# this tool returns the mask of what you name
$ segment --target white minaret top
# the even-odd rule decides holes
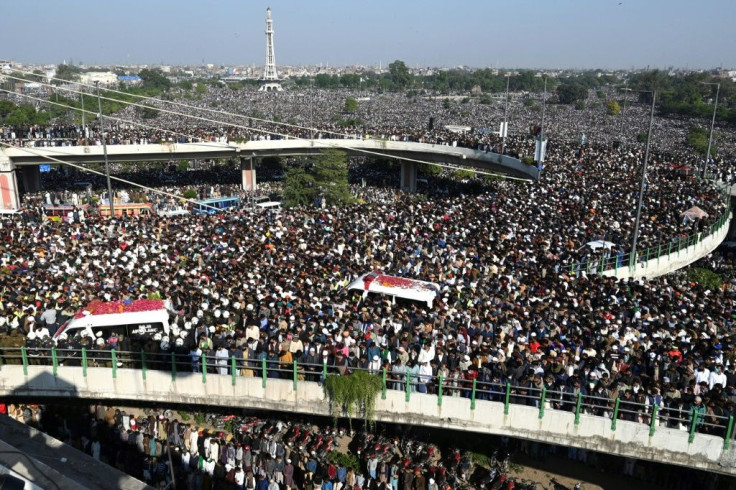
[[[273,37],[273,31],[271,13],[270,7],[268,7],[266,12],[267,16],[266,21],[266,61],[264,71],[264,80],[268,81],[271,80],[275,81],[279,79],[276,70]]]

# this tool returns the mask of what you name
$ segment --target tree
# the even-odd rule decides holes
[[[344,111],[347,113],[353,113],[357,112],[358,108],[358,104],[356,99],[352,97],[347,97],[345,101],[345,106]]]
[[[329,149],[322,152],[315,163],[314,172],[314,178],[315,184],[318,190],[325,199],[327,205],[345,205],[353,202],[353,198],[350,192],[348,184],[348,172],[345,152],[338,150]]]
[[[709,136],[707,131],[702,127],[693,125],[689,129],[686,139],[686,144],[692,148],[698,153],[703,154],[707,153],[708,140]]]
[[[159,110],[153,107],[147,106],[143,107],[137,107],[136,110],[142,119],[153,119],[159,116]]]
[[[565,104],[572,104],[587,99],[587,89],[581,85],[573,84],[562,84],[557,87],[556,92],[560,103]]]
[[[389,65],[389,72],[392,83],[398,89],[403,89],[409,87],[413,81],[413,77],[405,63],[399,60],[396,60]]]
[[[138,75],[142,81],[142,86],[145,88],[152,88],[160,90],[166,90],[171,86],[171,82],[163,73],[160,69],[142,69]]]
[[[8,100],[0,100],[0,120],[4,119],[4,118],[14,110],[16,106],[11,102]]]
[[[62,80],[73,81],[79,80],[79,74],[81,73],[81,69],[72,65],[61,64],[57,66],[55,78]]]
[[[441,174],[443,170],[443,168],[437,165],[432,165],[424,163],[419,163],[417,169],[418,175],[427,176],[437,176]]]
[[[618,102],[614,100],[609,100],[606,104],[607,114],[612,115],[618,115],[620,112],[620,106]]]
[[[284,207],[307,206],[313,202],[315,193],[314,179],[302,166],[296,166],[288,169],[284,175],[283,197]]]

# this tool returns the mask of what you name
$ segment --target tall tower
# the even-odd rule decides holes
[[[282,89],[278,81],[278,77],[276,69],[275,60],[273,38],[273,22],[271,16],[271,10],[268,6],[266,13],[267,14],[266,21],[266,59],[263,78],[264,84],[260,87],[259,91],[281,91]]]
[[[263,71],[263,79],[267,81],[277,80],[280,78],[276,73],[276,58],[273,53],[273,20],[271,20],[271,7],[266,8],[266,66]]]

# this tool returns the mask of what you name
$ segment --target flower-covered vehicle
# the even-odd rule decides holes
[[[96,301],[91,302],[58,330],[54,336],[54,340],[58,340],[61,335],[69,337],[80,335],[95,337],[99,331],[106,337],[115,332],[121,335],[132,336],[154,333],[169,334],[170,328],[169,318],[172,313],[170,301],[165,300],[140,299],[136,300],[114,301],[110,302]]]

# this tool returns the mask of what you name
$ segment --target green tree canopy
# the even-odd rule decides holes
[[[314,179],[302,166],[296,166],[288,169],[285,174],[284,181],[284,190],[283,195],[284,205],[288,207],[305,206],[310,205],[313,201],[315,193]]]
[[[413,77],[405,63],[403,61],[397,60],[389,64],[389,71],[391,80],[394,86],[398,89],[404,89],[410,86],[413,80]]]
[[[345,152],[338,150],[329,149],[322,152],[322,153],[315,162],[314,175],[315,184],[320,192],[324,197],[328,205],[345,205],[351,203],[353,199],[348,186],[348,172]]]
[[[560,103],[565,104],[572,104],[576,102],[583,101],[587,98],[588,93],[586,88],[581,85],[575,84],[562,84],[557,87],[556,92]]]
[[[57,66],[55,78],[63,80],[72,81],[77,81],[80,77],[81,69],[72,65],[62,64]]]
[[[171,85],[170,81],[160,69],[142,69],[138,75],[141,78],[143,87],[164,90],[168,89]]]
[[[620,106],[618,102],[614,100],[609,100],[606,104],[607,114],[612,115],[618,115],[620,112]]]
[[[345,105],[344,110],[347,113],[353,113],[357,112],[358,108],[358,103],[356,99],[352,97],[347,97],[345,101]]]

